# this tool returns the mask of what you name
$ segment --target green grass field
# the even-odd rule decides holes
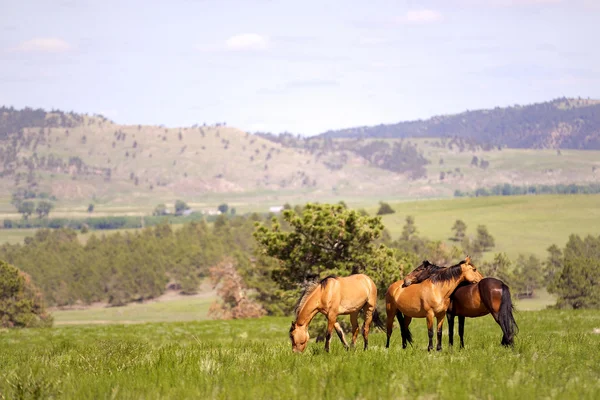
[[[167,322],[195,321],[208,319],[208,312],[210,305],[216,298],[213,293],[206,293],[206,296],[184,296],[175,300],[140,303],[133,303],[120,307],[107,307],[101,306],[75,310],[58,310],[53,312],[56,325],[91,324],[126,323]]]
[[[550,245],[555,244],[561,247],[566,243],[570,234],[599,234],[600,218],[600,195],[541,195],[537,196],[518,196],[463,198],[440,200],[400,201],[387,198],[396,213],[383,216],[383,223],[396,239],[400,234],[407,215],[414,215],[418,230],[418,234],[434,240],[442,240],[452,245],[456,244],[448,239],[452,236],[451,228],[456,219],[461,219],[468,225],[467,234],[474,235],[478,224],[486,225],[496,241],[495,249],[485,255],[485,259],[489,259],[497,252],[506,252],[513,260],[520,254],[534,254],[542,259],[546,257],[546,250]],[[26,229],[0,229],[0,243],[21,243],[26,236],[32,236],[36,230]],[[348,202],[349,206],[355,208],[365,208],[373,216],[378,208],[377,200],[369,202]],[[115,231],[92,231],[79,237],[84,243],[92,233],[98,235],[115,233]]]
[[[396,213],[383,216],[383,223],[391,232],[393,237],[399,237],[407,215],[414,216],[419,235],[435,240],[443,240],[450,244],[455,243],[448,240],[452,235],[451,227],[457,219],[462,219],[467,225],[467,235],[475,235],[477,226],[481,224],[486,225],[489,231],[495,239],[496,246],[486,257],[498,252],[505,252],[514,260],[520,253],[532,254],[545,259],[547,248],[554,243],[562,248],[567,241],[570,234],[578,234],[584,236],[588,234],[598,235],[600,223],[600,195],[545,195],[543,196],[518,196],[463,198],[447,200],[430,200],[390,203]],[[372,207],[367,210],[372,214],[376,213],[377,207]]]
[[[499,346],[501,332],[491,317],[468,319],[466,326],[466,349],[449,349],[444,331],[444,351],[428,353],[425,322],[421,319],[413,321],[414,346],[401,350],[399,331],[395,329],[390,350],[384,349],[385,333],[372,332],[369,351],[343,349],[338,339],[334,338],[330,355],[324,352],[322,343],[310,342],[304,355],[293,354],[287,336],[289,318],[267,318],[248,320],[89,326],[69,326],[40,330],[0,331],[0,398],[107,399],[366,399],[395,398],[462,399],[468,398],[507,399],[557,398],[562,399],[596,399],[600,397],[600,334],[594,333],[594,328],[600,328],[600,311],[556,311],[524,312],[515,314],[521,330],[513,350]]]

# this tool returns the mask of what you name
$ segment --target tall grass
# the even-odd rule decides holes
[[[0,398],[139,399],[204,399],[321,398],[330,399],[353,398],[505,398],[518,399],[547,398],[600,398],[600,335],[593,333],[593,328],[600,328],[600,311],[543,311],[517,313],[517,320],[521,329],[513,350],[500,347],[501,332],[490,316],[466,321],[466,350],[450,349],[445,341],[443,352],[427,353],[425,320],[413,320],[414,346],[402,351],[398,329],[394,333],[391,349],[384,349],[385,334],[378,332],[371,334],[369,351],[355,350],[345,351],[336,338],[330,354],[324,352],[322,343],[311,342],[303,355],[293,354],[287,336],[288,318],[266,318],[254,320],[63,327],[44,330],[21,330],[0,332]]]

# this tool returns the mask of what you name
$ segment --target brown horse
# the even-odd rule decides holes
[[[368,335],[371,322],[375,319],[375,323],[383,329],[383,325],[376,311],[377,289],[372,279],[362,273],[342,278],[331,276],[325,278],[308,286],[300,298],[295,308],[296,320],[292,322],[289,333],[292,344],[292,351],[297,352],[304,352],[309,339],[308,325],[318,312],[324,314],[328,321],[325,345],[325,350],[329,351],[332,331],[334,327],[345,348],[349,348],[343,331],[337,320],[337,316],[350,314],[352,330],[352,345],[356,344],[358,333],[358,314],[363,309],[365,320],[363,326],[364,350],[368,348]]]
[[[450,295],[462,281],[477,282],[483,278],[467,257],[464,261],[452,267],[442,270],[432,275],[430,279],[418,284],[403,288],[403,281],[397,281],[390,286],[386,294],[387,330],[387,337],[386,348],[389,347],[390,339],[392,333],[394,316],[396,316],[400,325],[402,338],[402,347],[406,348],[407,342],[412,343],[412,337],[409,328],[412,318],[427,318],[427,323],[429,340],[428,351],[433,348],[433,318],[437,318],[437,351],[442,349],[442,328],[446,311],[450,302]]]
[[[475,284],[460,284],[451,296],[451,302],[447,312],[449,335],[449,344],[453,346],[454,324],[454,317],[459,316],[459,326],[460,346],[464,348],[464,331],[465,317],[473,318],[491,314],[502,330],[503,334],[501,344],[505,346],[512,346],[514,342],[514,337],[519,330],[513,315],[513,306],[509,287],[500,280],[493,278],[485,278]],[[421,265],[405,277],[404,286],[422,282],[444,268],[432,264],[424,260]]]

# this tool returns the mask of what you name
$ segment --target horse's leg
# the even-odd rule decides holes
[[[459,330],[460,343],[460,347],[463,348],[464,348],[464,333],[465,317],[459,315],[458,317],[459,325],[458,332]]]
[[[445,317],[445,312],[439,313],[441,314],[436,315],[437,325],[437,345],[436,350],[441,352],[442,348],[442,330]]]
[[[335,322],[334,327],[335,328],[337,333],[345,348],[348,349],[349,347],[349,346],[345,338],[345,336],[343,330],[338,322]]]
[[[454,326],[454,321],[455,315],[449,312],[445,315],[447,315],[448,325],[449,345],[449,346],[453,346]]]
[[[402,339],[402,347],[404,350],[407,346],[407,342],[413,340],[406,337],[407,332],[408,334],[410,333],[408,330],[410,324],[412,320],[412,317],[409,317],[405,315],[403,321],[398,320],[400,324],[403,324],[405,329],[401,329]]]
[[[325,347],[325,351],[329,353],[330,347],[331,335],[333,330],[336,323],[336,317],[331,315],[328,315],[328,324],[326,334]]]
[[[428,347],[428,351],[431,351],[433,348],[433,325],[434,315],[432,311],[427,314],[426,319],[428,331],[428,336],[429,342]]]
[[[373,308],[366,308],[365,311],[365,319],[362,330],[364,342],[364,350],[367,350],[368,346],[368,337],[370,329],[370,327],[373,317]]]
[[[386,305],[386,312],[387,316],[386,323],[386,331],[387,335],[386,348],[389,348],[390,340],[393,330],[393,325],[394,319],[396,312],[396,308],[392,306],[393,305],[389,303],[387,304]]]
[[[359,332],[358,313],[359,312],[355,312],[355,313],[350,314],[351,327],[352,333],[352,344],[353,348],[356,344],[357,338]]]

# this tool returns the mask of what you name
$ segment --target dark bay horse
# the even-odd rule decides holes
[[[289,332],[293,352],[304,352],[309,339],[308,326],[318,311],[326,316],[328,321],[325,345],[325,350],[329,351],[332,330],[335,328],[340,339],[346,348],[348,347],[343,331],[337,320],[337,316],[350,314],[352,330],[352,345],[356,344],[358,333],[358,313],[363,310],[365,320],[363,326],[364,350],[368,348],[368,337],[370,325],[373,320],[383,330],[383,326],[375,309],[377,298],[377,289],[372,279],[362,273],[345,277],[328,276],[319,282],[311,283],[305,290],[295,307],[296,319],[292,324]]]
[[[433,348],[433,324],[434,316],[437,320],[437,351],[442,349],[442,328],[446,312],[450,302],[450,296],[462,281],[477,282],[483,277],[470,262],[469,257],[467,259],[452,267],[437,272],[428,279],[419,284],[412,285],[405,287],[402,280],[393,283],[388,289],[386,295],[387,331],[387,337],[386,348],[389,347],[393,326],[394,316],[399,320],[402,338],[402,347],[406,348],[407,342],[412,343],[412,337],[409,328],[412,318],[426,318],[429,338],[428,352]]]
[[[503,334],[501,344],[505,346],[512,346],[514,342],[514,337],[519,330],[513,315],[513,306],[509,287],[500,280],[493,278],[484,278],[476,284],[460,284],[450,298],[451,302],[447,312],[449,335],[449,344],[453,346],[454,324],[454,317],[458,315],[459,327],[460,347],[464,348],[464,331],[465,317],[473,318],[491,314],[502,330]],[[430,263],[424,260],[421,265],[405,277],[403,285],[408,286],[424,281],[445,268]]]

